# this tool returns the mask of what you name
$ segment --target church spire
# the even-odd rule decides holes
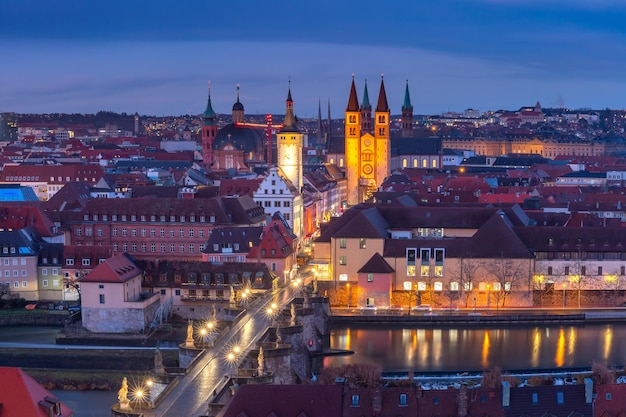
[[[403,102],[402,110],[408,110],[412,111],[413,110],[413,106],[411,104],[408,85],[408,80],[406,80],[405,94],[404,99],[404,104]]]
[[[410,98],[408,86],[408,79],[406,82],[404,102],[402,108],[402,126],[401,135],[404,137],[413,137],[413,107],[411,103]]]
[[[348,112],[358,112],[359,110],[359,106],[354,79],[354,73],[352,76],[352,81],[348,104],[346,110]]]
[[[324,145],[323,125],[321,111],[321,99],[318,98],[318,116],[317,125],[316,144],[319,145]]]
[[[369,99],[367,84],[367,78],[365,82],[363,98],[361,106],[361,129],[363,133],[372,133],[372,119],[371,112],[372,108]]]
[[[207,126],[215,125],[216,123],[216,114],[212,108],[211,99],[211,91],[210,80],[208,83],[208,97],[207,106],[203,114],[204,123],[203,124]]]
[[[233,123],[242,122],[244,122],[244,107],[242,103],[240,101],[240,88],[239,84],[237,84],[236,89],[236,101],[233,106],[232,109],[232,115]]]
[[[381,77],[381,82],[377,106],[375,111],[378,112],[389,112],[389,108],[386,95],[384,83],[384,78],[382,74]]]
[[[284,126],[281,131],[290,132],[299,132],[296,118],[294,114],[293,107],[293,101],[291,95],[290,86],[290,82],[289,80],[288,94],[286,102],[286,112],[283,124]]]

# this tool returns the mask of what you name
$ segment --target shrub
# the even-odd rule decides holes
[[[483,372],[481,385],[485,388],[497,388],[500,386],[502,379],[502,375],[500,367],[494,367]]]
[[[592,365],[592,378],[595,384],[610,384],[615,383],[615,372],[611,369],[605,363],[593,360]]]

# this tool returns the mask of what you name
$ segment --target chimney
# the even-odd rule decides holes
[[[380,388],[374,390],[372,398],[372,408],[373,414],[374,416],[378,416],[382,410],[382,393]]]
[[[585,391],[585,402],[586,404],[590,404],[592,403],[593,395],[593,382],[591,378],[586,378],[584,379]]]
[[[458,404],[457,417],[465,417],[467,416],[468,408],[468,399],[467,386],[465,385],[461,385],[458,395]]]
[[[510,404],[510,386],[509,382],[505,381],[502,381],[502,406],[507,408]]]

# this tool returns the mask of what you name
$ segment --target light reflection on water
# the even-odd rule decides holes
[[[605,361],[608,365],[623,366],[626,359],[626,325],[589,325],[581,326],[528,327],[465,329],[434,329],[400,328],[388,329],[364,327],[336,328],[331,332],[331,348],[353,350],[355,355],[333,356],[324,358],[323,366],[328,366],[353,363],[377,363],[386,371],[405,371],[411,369],[418,372],[451,372],[476,371],[497,366],[505,370],[572,368],[589,368],[594,360]]]

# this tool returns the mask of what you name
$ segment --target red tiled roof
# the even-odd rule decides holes
[[[334,417],[342,415],[342,393],[343,387],[339,385],[270,385],[248,384],[240,387],[236,394],[226,406],[221,414],[222,417],[266,417],[271,415],[280,416]]]
[[[8,367],[0,367],[0,381],[2,381],[2,389],[0,389],[0,416],[5,417],[49,417],[50,413],[39,403],[43,402],[53,406],[54,402],[60,403],[60,415],[64,417],[73,417],[73,411],[63,403],[61,403],[48,391],[40,385],[20,368]]]
[[[108,259],[97,267],[83,278],[83,282],[114,283],[123,283],[141,274],[142,272],[126,254],[118,254]]]

